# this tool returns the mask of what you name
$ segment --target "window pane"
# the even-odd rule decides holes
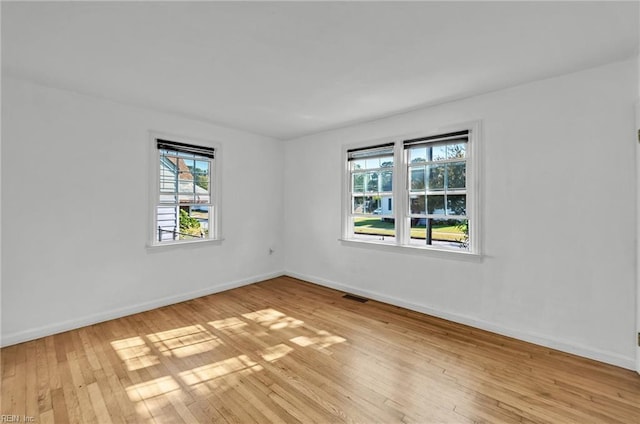
[[[427,198],[427,214],[445,215],[444,204],[444,195],[428,195]]]
[[[187,193],[192,194],[196,191],[196,187],[193,181],[182,181],[182,180],[178,182],[179,193]]]
[[[379,168],[380,166],[380,158],[374,158],[372,159],[366,159],[366,163],[365,168],[368,169],[372,169]]]
[[[209,204],[211,199],[209,195],[205,194],[197,194],[196,192],[194,204],[195,203],[202,204]]]
[[[192,171],[195,166],[195,161],[193,160],[179,158],[178,161],[179,176],[179,180],[187,180],[191,181],[194,179]]]
[[[420,148],[413,148],[409,149],[409,163],[415,163],[426,162],[427,160],[427,150],[424,146]]]
[[[187,240],[207,237],[209,230],[209,206],[187,206],[185,207],[180,207],[180,216],[179,220],[180,226],[179,240]]]
[[[207,161],[196,161],[194,171],[194,179],[197,186],[205,192],[209,192],[209,166],[211,164]]]
[[[371,172],[366,174],[366,178],[365,180],[366,184],[365,188],[367,192],[375,192],[379,191],[379,184],[378,186],[379,174],[376,172]]]
[[[452,144],[447,146],[447,159],[462,158],[466,157],[466,145],[465,143],[462,143],[458,144]]]
[[[170,161],[165,159],[160,161],[159,184],[160,191],[167,192],[176,192],[176,171],[174,163]]]
[[[437,145],[432,147],[431,148],[431,161],[437,161],[446,159],[447,155],[446,151],[448,146],[444,145]]]
[[[425,214],[425,196],[423,195],[410,195],[410,210],[412,214]]]
[[[384,157],[380,158],[380,167],[383,168],[392,168],[393,166],[393,156],[387,156],[389,157]]]
[[[160,242],[177,239],[177,234],[173,233],[178,229],[177,207],[160,206],[156,208],[156,222],[157,226],[156,231],[156,240]]]
[[[378,196],[365,196],[364,199],[364,213],[369,213],[373,214],[374,213],[379,214],[382,212],[377,210],[381,207],[380,202],[381,198]]]
[[[418,218],[412,218],[410,230],[410,244],[417,246],[434,246],[456,250],[462,249],[468,250],[468,220],[442,219]]]
[[[160,181],[159,187],[161,192],[165,192],[172,193],[176,191],[177,186],[175,178],[175,174],[174,176],[170,176],[167,178],[161,176]]]
[[[160,203],[176,203],[176,195],[174,194],[160,194],[159,199]]]
[[[431,191],[435,191],[444,190],[444,185],[445,165],[443,164],[441,165],[431,165],[427,166],[428,181],[428,185],[427,189]]]
[[[363,173],[354,173],[352,176],[352,192],[355,193],[359,193],[364,192],[365,182],[365,174]]]
[[[178,175],[178,177],[179,183],[186,182],[192,182],[193,180],[193,175],[188,171],[180,171]]]
[[[351,169],[354,170],[362,170],[366,168],[366,161],[364,160],[353,160],[355,161],[351,161]]]
[[[391,192],[392,190],[392,186],[393,172],[391,171],[382,171],[381,174],[381,191],[386,192]]]
[[[209,203],[210,196],[208,191],[205,189],[201,187],[196,185],[195,188],[195,198],[197,203]]]
[[[369,217],[353,217],[354,238],[375,241],[394,241],[395,237],[395,221],[391,218]]]
[[[375,196],[370,198],[374,209],[370,212],[375,215],[381,215],[389,217],[393,216],[392,201],[392,196]]]
[[[447,215],[466,215],[466,195],[447,195]]]
[[[425,167],[420,167],[418,168],[410,168],[410,189],[414,191],[421,191],[425,190]]]
[[[209,206],[188,206],[190,207],[180,208],[180,233],[180,240],[190,240],[198,238],[206,238],[209,234]]]
[[[355,196],[357,197],[353,197],[352,208],[352,213],[365,213],[364,206],[364,197],[360,196]]]
[[[453,162],[446,165],[447,171],[447,189],[462,189],[466,187],[466,162]]]
[[[193,193],[189,194],[185,194],[179,194],[178,199],[179,199],[179,203],[195,203],[195,197]]]

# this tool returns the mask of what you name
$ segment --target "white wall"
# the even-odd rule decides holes
[[[636,271],[636,328],[638,340],[636,347],[636,369],[640,374],[640,194],[637,197],[637,219],[636,223],[637,227],[637,236],[636,240],[637,248]],[[636,157],[636,170],[637,188],[640,189],[640,53],[638,56],[638,96],[636,102],[636,124],[635,128],[637,132]]]
[[[429,313],[626,367],[634,368],[635,276],[636,247],[635,242],[637,184],[635,174],[635,143],[630,134],[634,124],[634,105],[637,95],[637,64],[635,60],[588,70],[325,133],[289,141],[285,148],[285,268],[289,274]],[[484,166],[482,203],[484,258],[480,263],[352,247],[340,243],[342,144],[413,132],[478,119],[483,121]]]
[[[247,283],[280,274],[283,268],[282,144],[278,141],[221,127],[3,77],[2,94],[2,219],[2,344],[9,344]],[[219,246],[210,244],[191,247],[147,249],[149,174],[149,130],[215,141],[222,144],[222,231],[226,240]],[[268,251],[269,247],[276,249],[272,256]]]

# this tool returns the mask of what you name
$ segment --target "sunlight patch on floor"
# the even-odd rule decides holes
[[[282,343],[277,345],[264,349],[260,354],[263,359],[269,362],[272,362],[285,356],[294,350],[294,349],[289,346]]]
[[[110,342],[112,347],[123,362],[129,371],[133,371],[161,363],[156,355],[151,354],[151,350],[143,339],[138,336]]]
[[[180,372],[179,376],[184,383],[191,386],[217,379],[224,377],[230,374],[241,372],[254,372],[261,371],[264,367],[253,361],[246,355],[238,355],[240,356],[230,358],[214,363],[191,369],[191,370]]]
[[[286,328],[294,328],[302,326],[304,322],[300,320],[290,317],[278,311],[271,308],[261,310],[241,315],[246,318],[254,321],[263,326],[274,330]]]
[[[176,391],[180,390],[179,384],[170,376],[166,376],[130,386],[126,388],[127,393],[131,401],[140,401],[160,397]]]
[[[214,321],[209,322],[208,324],[215,328],[215,329],[231,335],[241,334],[246,332],[245,329],[249,324],[236,317],[231,317],[225,319]]]
[[[165,356],[173,356],[179,358],[183,358],[188,356],[213,350],[223,343],[204,327],[198,324],[150,334],[146,336],[160,352]]]
[[[236,316],[208,322],[208,326],[196,324],[110,342],[112,347],[130,371],[163,363],[156,354],[179,359],[192,355],[210,352],[224,343],[216,334],[224,338],[223,333],[231,337],[242,335],[261,340],[262,336],[275,335],[270,330],[290,330],[285,332],[287,338],[291,337],[291,329],[299,328],[294,332],[308,334],[292,338],[288,341],[302,347],[310,347],[326,354],[332,354],[326,348],[338,343],[344,343],[346,339],[326,331],[303,327],[304,321],[296,319],[274,309],[268,308]],[[151,414],[154,418],[163,418],[164,408],[181,396],[220,394],[232,389],[246,380],[248,376],[264,370],[263,366],[245,354],[239,355],[182,371],[133,385],[126,388],[129,399],[137,403],[136,410],[140,418]],[[266,348],[259,342],[251,351],[264,361],[272,363],[281,359],[292,353],[296,348],[283,342]],[[207,358],[213,359],[213,355],[200,357]]]
[[[290,341],[298,345],[303,347],[314,346],[323,349],[338,343],[342,343],[346,341],[346,339],[342,337],[335,335],[323,330],[319,330],[317,333],[317,336],[313,337],[301,336],[290,339]]]

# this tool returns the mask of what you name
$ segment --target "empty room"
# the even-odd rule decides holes
[[[0,422],[39,423],[640,423],[640,196],[640,3],[634,1],[546,2],[242,2],[21,2],[1,1],[1,141]]]

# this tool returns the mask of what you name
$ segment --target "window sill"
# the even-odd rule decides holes
[[[394,244],[382,242],[360,240],[354,239],[341,239],[339,240],[343,246],[355,247],[369,249],[407,254],[413,254],[423,256],[480,263],[483,258],[482,254],[460,251],[440,249],[429,247],[411,246]]]
[[[207,245],[221,245],[225,238],[221,238],[219,239],[202,239],[190,241],[166,242],[162,244],[155,244],[147,243],[146,248],[150,251],[165,250],[177,248],[192,248],[201,247]]]

